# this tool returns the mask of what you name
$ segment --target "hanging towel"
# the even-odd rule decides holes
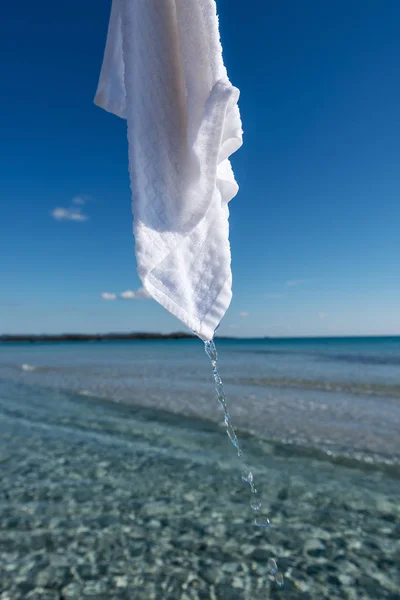
[[[242,145],[242,129],[238,105],[239,92],[229,81],[223,60],[215,0],[113,0],[105,52],[95,103],[106,110],[128,121],[129,162],[133,203],[135,249],[139,276],[144,287],[151,296],[205,341],[211,340],[230,303],[232,295],[231,259],[229,242],[228,203],[239,191],[228,157]]]

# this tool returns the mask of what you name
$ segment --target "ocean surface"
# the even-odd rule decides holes
[[[2,477],[0,500],[0,600],[27,598],[233,598],[302,598],[399,599],[400,510],[400,338],[304,340],[217,340],[221,371],[233,424],[238,434],[246,463],[251,465],[270,528],[262,532],[252,524],[249,491],[240,479],[241,465],[225,433],[213,385],[211,366],[198,340],[61,343],[0,343],[0,466]],[[270,558],[276,560],[286,583],[282,589],[276,585]]]
[[[255,433],[264,439],[271,439],[375,463],[400,464],[400,338],[365,338],[361,339],[273,340],[254,341],[250,340],[221,341],[217,343],[220,359],[220,367],[234,424],[237,429]],[[196,416],[217,422],[222,421],[222,415],[214,401],[211,370],[201,342],[195,340],[145,341],[46,344],[0,344],[0,380],[5,392],[11,383],[29,386],[49,394],[62,390],[188,416]]]

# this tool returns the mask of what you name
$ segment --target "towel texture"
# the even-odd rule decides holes
[[[230,84],[223,61],[215,0],[113,0],[105,52],[95,103],[107,110],[127,120],[130,170],[133,201],[135,247],[139,277],[149,294],[205,341],[212,339],[215,329],[228,308],[232,294],[228,216],[228,203],[236,194],[238,189],[228,157],[239,148],[242,142],[242,129],[238,106],[239,91]]]

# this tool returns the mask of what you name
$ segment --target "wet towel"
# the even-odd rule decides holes
[[[231,85],[223,62],[215,0],[113,0],[105,52],[95,103],[107,110],[127,120],[131,183],[133,202],[135,248],[139,277],[148,293],[205,341],[210,340],[230,304],[232,293],[231,261],[229,241],[228,204],[238,190],[228,157],[239,148],[242,142],[242,131],[238,105],[239,91]]]

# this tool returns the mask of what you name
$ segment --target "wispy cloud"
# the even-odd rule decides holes
[[[117,299],[117,295],[113,293],[105,292],[104,291],[101,295],[102,299],[108,301],[113,301]]]
[[[85,205],[89,198],[88,196],[75,196],[72,200],[72,204],[80,206]]]
[[[82,222],[87,221],[89,217],[83,212],[83,207],[90,201],[94,199],[88,195],[79,195],[72,198],[70,207],[57,207],[52,210],[50,214],[55,220],[60,221],[69,221]]]
[[[145,299],[150,297],[146,290],[142,286],[136,290],[127,290],[119,294],[107,292],[103,292],[101,295],[101,299],[108,301],[113,301],[118,299],[127,300],[134,300]]]
[[[249,312],[244,311],[239,313],[240,317],[245,318],[249,316]]]
[[[150,297],[144,287],[140,287],[135,291],[131,290],[127,290],[125,291],[120,294],[120,298],[126,300],[132,300],[149,298]]]
[[[120,297],[125,300],[131,300],[136,298],[136,296],[135,292],[131,290],[128,290],[120,294]]]
[[[304,280],[300,279],[293,279],[295,280],[290,280],[285,282],[286,287],[295,287],[303,284],[304,282]]]
[[[69,208],[57,207],[51,211],[50,214],[55,220],[60,221],[70,221],[83,222],[88,220],[88,216],[83,213],[80,208]]]

